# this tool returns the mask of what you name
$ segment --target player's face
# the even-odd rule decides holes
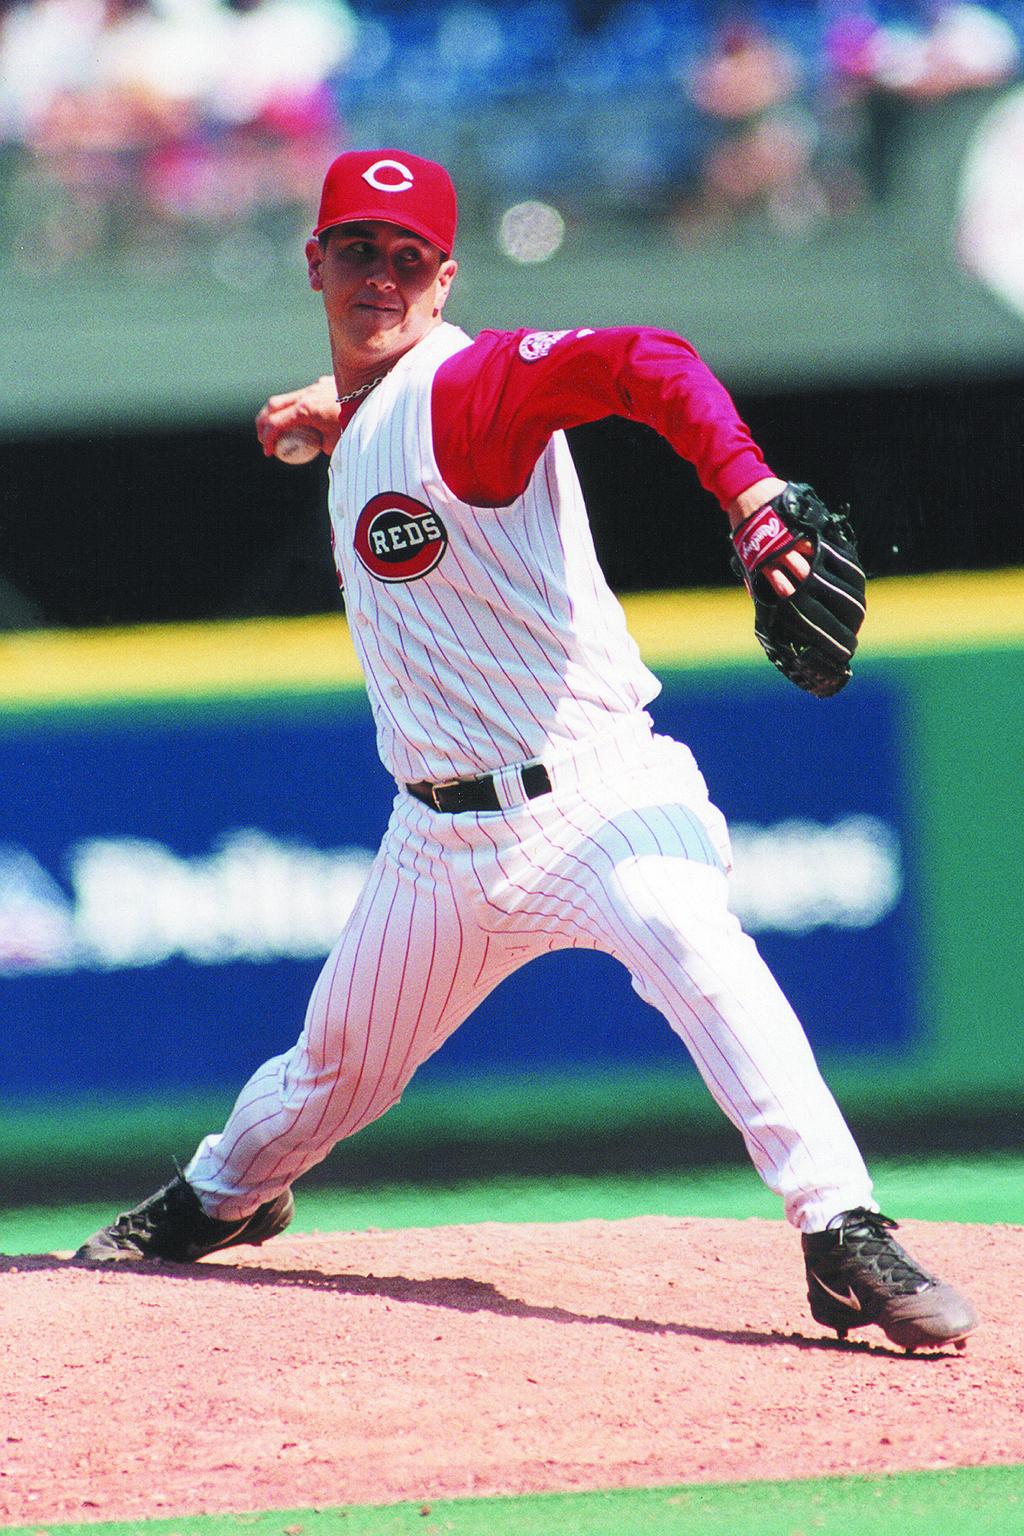
[[[333,348],[339,359],[353,369],[380,364],[409,349],[438,321],[457,268],[436,246],[407,230],[383,222],[371,221],[342,225],[328,232],[324,243],[311,239],[306,249],[311,287],[322,292]]]

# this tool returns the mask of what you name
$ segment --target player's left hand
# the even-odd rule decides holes
[[[811,540],[804,540],[791,548],[778,553],[763,564],[762,573],[767,583],[779,598],[789,597],[810,572],[809,556],[813,553]],[[727,510],[731,528],[735,529],[786,488],[786,482],[775,477],[767,477],[760,480],[736,497]]]
[[[809,558],[813,552],[813,545],[809,539],[800,541],[778,559],[776,563],[770,564],[765,568],[764,575],[767,582],[778,597],[785,598],[792,596],[796,589],[810,574],[811,566]]]
[[[733,527],[734,565],[750,590],[755,606],[755,634],[772,663],[799,687],[821,698],[839,692],[851,676],[850,664],[865,613],[865,578],[852,528],[846,518],[831,512],[808,485],[784,484],[782,490]]]
[[[303,388],[270,396],[255,418],[256,431],[266,457],[273,456],[278,442],[283,433],[298,426],[312,427],[320,434],[325,454],[331,454],[340,437],[339,408],[335,381],[332,375],[326,375]]]

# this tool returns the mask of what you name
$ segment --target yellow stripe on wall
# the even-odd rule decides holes
[[[344,618],[318,615],[312,618],[152,626],[115,630],[23,632],[0,636],[0,708],[22,709],[166,699],[201,699],[238,695],[331,691],[361,685],[361,675]],[[882,579],[872,583],[860,654],[864,660],[933,651],[947,652],[1024,643],[1024,570]],[[646,660],[655,668],[764,663],[753,635],[749,599],[737,589],[634,596],[624,600],[630,627]]]
[[[867,616],[860,637],[859,659],[1015,645],[1024,642],[1024,568],[1003,571],[878,579],[869,583]],[[631,630],[651,666],[686,666],[763,659],[752,632],[752,612],[747,594],[739,586],[734,590],[655,594],[630,598],[625,602]]]
[[[150,626],[129,629],[23,633],[0,638],[0,706],[17,707],[96,703],[166,698],[212,698],[226,695],[334,690],[357,683],[361,676],[345,622],[336,616],[315,618]]]

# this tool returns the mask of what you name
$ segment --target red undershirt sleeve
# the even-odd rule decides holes
[[[432,420],[435,455],[444,481],[459,499],[474,505],[505,506],[522,493],[553,431],[616,415],[647,424],[661,434],[682,457],[693,464],[702,485],[725,507],[753,483],[772,474],[725,388],[689,343],[672,333],[645,327],[559,333],[487,331],[442,364],[433,381]]]

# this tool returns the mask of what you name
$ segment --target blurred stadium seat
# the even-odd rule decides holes
[[[250,421],[265,395],[323,370],[322,318],[306,286],[302,252],[325,161],[348,143],[395,145],[445,160],[460,184],[462,273],[453,316],[471,332],[490,326],[652,323],[686,334],[727,382],[780,468],[851,504],[875,575],[1024,561],[1019,511],[1024,413],[1024,211],[1009,108],[1023,100],[1024,0],[751,0],[719,9],[701,0],[18,0],[0,0],[0,310],[3,578],[0,625],[115,623],[319,611],[339,601],[323,544],[318,471],[279,471],[255,454]],[[602,560],[618,590],[728,581],[726,550],[690,535],[701,498],[690,471],[637,426],[619,420],[580,429],[573,438]],[[503,236],[504,220],[526,204],[558,232],[531,257]],[[620,519],[642,478],[648,538],[624,537]]]
[[[844,211],[870,192],[871,98],[879,91],[921,92],[926,50],[940,33],[954,44],[961,81],[971,48],[998,83],[1018,75],[1024,38],[1024,0],[937,5],[921,0],[855,0],[837,7],[820,0],[757,0],[721,13],[694,0],[621,0],[617,5],[568,0],[458,0],[446,5],[354,0],[7,0],[0,9],[0,174],[5,215],[2,254],[17,263],[41,240],[56,267],[127,245],[154,243],[154,228],[186,258],[188,245],[247,219],[264,230],[291,233],[327,144],[390,142],[444,157],[484,206],[562,192],[581,208],[683,218],[689,234],[703,212],[707,160],[726,133],[732,162],[745,153],[735,119],[729,132],[693,99],[694,72],[724,47],[723,26],[753,29],[795,61],[790,103],[799,114],[813,202],[821,217]],[[756,155],[791,152],[793,134],[758,141]],[[754,204],[774,212],[770,190],[758,198],[758,179],[773,181],[761,164],[754,171]],[[263,61],[247,86],[238,62],[248,56]],[[775,222],[783,231],[800,223],[784,215]]]

